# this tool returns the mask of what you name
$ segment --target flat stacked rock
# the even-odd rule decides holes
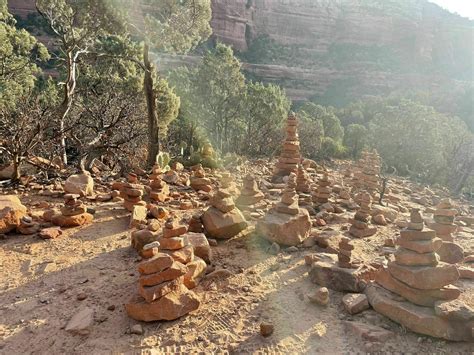
[[[311,181],[308,174],[307,173],[302,164],[301,163],[298,167],[296,185],[296,191],[299,193],[309,194],[311,191]]]
[[[163,230],[162,236],[158,240],[160,244],[160,251],[167,253],[171,256],[177,261],[181,262],[182,264],[186,264],[194,260],[194,250],[192,246],[187,243],[183,235],[187,233],[187,226],[180,224],[175,218],[169,218],[165,223]]]
[[[414,209],[411,213],[411,218],[408,227],[402,231],[397,243],[398,247],[395,256],[395,261],[389,262],[388,267],[381,268],[375,279],[377,284],[369,285],[366,293],[370,302],[374,309],[395,321],[416,332],[450,340],[473,340],[474,310],[457,299],[460,295],[460,290],[451,284],[457,281],[460,275],[456,267],[439,261],[437,252],[443,241],[436,236],[436,231],[429,229],[423,229],[423,223],[422,218],[418,210]],[[406,301],[398,300],[393,294],[401,295]]]
[[[37,233],[40,229],[40,227],[39,223],[33,221],[33,219],[29,216],[24,216],[20,219],[20,223],[17,228],[17,232],[24,235],[29,235]]]
[[[275,167],[274,174],[272,180],[275,181],[281,180],[282,177],[287,176],[291,173],[296,173],[298,169],[298,165],[301,159],[300,150],[300,144],[297,131],[297,127],[298,123],[295,115],[292,111],[288,117],[287,121],[286,132],[286,138],[283,144],[281,153],[278,161]]]
[[[303,242],[309,236],[311,228],[311,222],[308,211],[299,207],[298,202],[298,196],[296,192],[296,175],[291,172],[286,186],[283,192],[281,200],[276,206],[269,210],[265,217],[257,223],[256,230],[259,235],[265,239],[286,246],[295,246]]]
[[[257,181],[255,179],[252,175],[249,174],[244,177],[243,182],[243,187],[241,191],[240,195],[236,201],[236,204],[240,207],[247,207],[252,206],[263,200],[265,196],[261,190],[258,187]]]
[[[64,206],[60,208],[60,215],[54,215],[51,220],[53,224],[63,227],[70,227],[81,226],[92,222],[93,218],[92,214],[87,213],[87,209],[85,205],[78,199],[79,195],[70,194],[66,194],[64,197],[65,201]]]
[[[154,201],[160,202],[164,202],[169,195],[170,190],[168,184],[162,180],[162,175],[161,168],[157,165],[155,165],[150,176],[150,199]]]
[[[200,301],[196,294],[188,289],[185,285],[185,276],[189,270],[186,266],[169,255],[164,253],[159,253],[150,259],[139,264],[138,269],[140,274],[139,283],[139,296],[135,296],[130,302],[125,305],[126,313],[133,319],[146,322],[164,320],[175,320],[199,308]]]
[[[222,186],[218,189],[210,199],[210,206],[204,213],[201,218],[205,230],[205,234],[209,237],[217,239],[230,239],[245,229],[248,225],[242,213],[235,205],[232,192],[223,186],[234,187],[225,180],[223,184],[221,180]]]
[[[357,238],[362,238],[374,235],[377,230],[375,227],[369,227],[369,223],[371,218],[371,208],[372,198],[368,192],[365,191],[357,195],[357,201],[360,206],[353,219],[350,220],[351,226],[348,232],[353,236]]]
[[[361,173],[358,177],[359,181],[359,185],[362,189],[368,191],[373,197],[380,188],[380,180],[379,178],[381,163],[380,157],[375,150],[371,152],[366,152],[364,159],[364,164]]]
[[[462,262],[464,258],[464,252],[463,248],[454,242],[453,233],[457,231],[457,227],[454,223],[454,220],[458,212],[450,199],[443,199],[436,207],[436,209],[433,214],[435,218],[433,222],[428,223],[429,228],[435,230],[438,237],[444,241],[437,252],[440,256],[440,260],[445,262],[454,264]]]
[[[313,195],[313,202],[317,204],[317,205],[321,205],[328,202],[331,195],[331,193],[332,189],[330,188],[331,184],[331,182],[327,173],[328,172],[324,172],[323,176],[318,180],[317,184],[318,186],[316,191]]]
[[[352,268],[357,267],[356,264],[351,261],[352,251],[354,247],[351,243],[349,238],[345,237],[342,237],[339,243],[338,262],[338,266],[342,268]]]
[[[240,193],[236,183],[234,181],[231,174],[228,172],[224,172],[221,174],[220,183],[220,188],[228,191],[234,197],[238,196]]]
[[[120,195],[124,200],[123,205],[128,211],[132,212],[135,205],[136,206],[146,206],[146,202],[142,200],[143,192],[142,185],[128,182],[123,184],[120,191]]]
[[[201,164],[196,165],[198,166],[193,167],[193,174],[190,179],[190,185],[194,190],[199,191],[210,192],[212,189],[212,181],[208,178],[206,178],[206,174]]]

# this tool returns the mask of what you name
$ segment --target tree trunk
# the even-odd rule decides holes
[[[147,167],[150,168],[156,163],[156,158],[160,151],[159,140],[159,135],[158,118],[156,106],[156,99],[154,90],[153,75],[153,66],[149,59],[149,48],[148,44],[145,44],[143,54],[145,70],[144,83],[144,90],[146,98],[148,121],[148,146]]]
[[[21,164],[21,160],[19,155],[17,154],[15,154],[13,158],[13,173],[11,177],[12,179],[12,181],[16,182],[20,180],[21,174],[20,166]]]

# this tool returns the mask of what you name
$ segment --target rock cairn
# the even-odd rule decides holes
[[[323,176],[318,180],[317,185],[317,189],[315,193],[313,195],[313,202],[319,205],[323,204],[328,202],[332,191],[330,187],[331,186],[331,182],[329,179],[328,173],[324,172]]]
[[[379,190],[380,184],[379,173],[380,175],[381,159],[376,150],[370,151],[362,151],[362,157],[358,160],[352,183],[355,189],[359,190],[364,190],[368,192],[373,196]]]
[[[231,174],[228,172],[224,172],[221,174],[220,183],[220,189],[224,189],[226,190],[234,197],[238,196],[240,193],[236,183],[234,181]]]
[[[434,218],[434,222],[428,224],[429,228],[435,230],[438,237],[447,242],[452,242],[453,240],[452,234],[457,230],[457,226],[454,224],[454,220],[457,213],[457,211],[454,207],[450,199],[443,199],[436,207],[436,209],[433,214]]]
[[[132,213],[134,206],[146,206],[146,202],[142,200],[143,192],[142,185],[134,183],[127,182],[122,185],[122,189],[120,191],[120,195],[124,200],[123,206]]]
[[[221,182],[221,186],[210,199],[210,206],[204,213],[201,218],[203,223],[206,235],[209,237],[217,239],[230,239],[245,229],[248,225],[242,213],[235,205],[232,191],[236,189],[235,184],[231,183],[227,175],[223,175]]]
[[[309,194],[311,191],[311,182],[309,176],[304,168],[302,164],[301,163],[298,167],[296,185],[296,191],[299,193]]]
[[[182,236],[187,233],[187,228],[185,225],[181,224],[174,218],[169,218],[165,223],[163,231],[162,237],[158,240],[160,244],[160,250],[172,256],[175,260],[180,262],[186,264],[194,260],[194,251],[192,246],[187,244],[185,238]]]
[[[265,196],[262,191],[258,188],[257,182],[253,176],[247,173],[243,180],[243,187],[241,191],[240,195],[236,201],[237,206],[245,207],[252,206],[263,200]]]
[[[182,263],[175,260],[172,256],[165,253],[159,253],[150,259],[139,264],[138,269],[140,274],[138,291],[139,295],[135,296],[130,302],[125,305],[125,309],[130,317],[136,320],[149,322],[163,320],[175,320],[194,310],[198,309],[200,305],[200,301],[196,294],[188,289],[183,282],[188,271],[187,267]]]
[[[164,202],[168,196],[170,191],[169,186],[166,182],[162,180],[162,173],[161,168],[157,165],[155,165],[152,170],[152,174],[150,176],[150,199],[154,201],[160,202]]]
[[[371,208],[372,198],[368,192],[365,191],[357,195],[357,201],[360,206],[353,219],[350,220],[351,226],[348,232],[353,236],[359,238],[367,237],[375,234],[377,230],[375,227],[369,227],[369,223],[371,219]]]
[[[201,164],[199,164],[193,168],[193,175],[191,176],[190,183],[191,186],[194,190],[199,191],[210,192],[212,189],[212,182],[208,177],[207,179],[205,171],[203,168]]]
[[[79,195],[70,194],[66,194],[64,197],[65,201],[64,206],[60,208],[60,215],[56,215],[52,217],[52,223],[59,226],[64,227],[71,227],[80,226],[92,222],[93,218],[92,214],[89,214],[85,205],[82,201],[78,200]]]
[[[338,262],[338,266],[342,268],[351,268],[354,266],[351,261],[352,251],[354,247],[351,243],[349,238],[345,237],[342,237],[339,243]]]
[[[289,176],[287,184],[282,195],[281,201],[269,211],[263,219],[259,221],[256,228],[258,234],[269,241],[288,246],[294,246],[303,242],[309,235],[311,227],[311,223],[308,211],[299,207],[298,200],[298,195],[296,192],[296,175],[292,172]]]
[[[300,152],[300,144],[297,131],[297,127],[298,123],[295,114],[291,112],[288,117],[287,121],[286,132],[286,138],[283,144],[281,153],[278,161],[275,168],[273,179],[274,181],[280,179],[284,176],[288,176],[291,172],[296,173],[298,169],[298,165],[301,159]]]
[[[40,228],[40,227],[39,223],[35,222],[30,216],[24,216],[20,219],[20,223],[18,227],[17,225],[17,232],[24,235],[30,235],[39,232]]]
[[[415,208],[411,213],[410,222],[407,228],[401,231],[397,244],[394,261],[389,262],[387,267],[380,269],[375,278],[376,283],[383,288],[371,284],[366,291],[369,301],[375,310],[414,331],[428,335],[453,340],[472,340],[474,336],[472,332],[474,324],[474,311],[457,299],[460,295],[460,290],[451,284],[457,281],[459,277],[459,272],[456,266],[440,262],[437,251],[442,243],[441,239],[436,237],[436,231],[429,229],[424,229],[421,215]],[[407,301],[402,301],[393,297],[391,292],[403,297]]]

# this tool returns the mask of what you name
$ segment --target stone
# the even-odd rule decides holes
[[[51,228],[46,228],[42,229],[39,233],[39,237],[43,239],[55,239],[59,237],[63,234],[63,231],[58,227],[49,227]]]
[[[329,290],[325,287],[320,287],[312,294],[308,294],[307,296],[310,301],[319,305],[326,306],[329,302]]]
[[[162,251],[163,250],[177,250],[183,248],[186,244],[185,239],[181,237],[175,237],[165,238],[163,237],[158,240],[161,246]]]
[[[370,304],[376,311],[396,322],[415,332],[438,338],[454,341],[474,341],[474,335],[472,331],[474,322],[453,321],[437,316],[433,308],[420,306],[404,301],[398,300],[391,292],[373,284],[369,284],[365,291]]]
[[[58,226],[67,228],[70,227],[74,227],[86,225],[91,223],[93,219],[94,218],[92,214],[86,213],[85,213],[73,216],[56,215],[51,218],[52,223]]]
[[[247,228],[248,224],[240,210],[236,208],[226,213],[224,213],[218,209],[211,206],[203,213],[202,220],[204,227],[206,236],[216,239],[229,239],[235,236],[246,228]]]
[[[439,263],[439,258],[437,254],[433,252],[425,253],[420,253],[416,252],[406,249],[400,247],[394,254],[396,262],[400,265],[411,266],[435,266]]]
[[[77,194],[81,196],[90,196],[94,194],[94,182],[89,172],[85,171],[84,173],[69,176],[67,180],[65,181],[64,190],[66,193]]]
[[[426,290],[411,287],[404,283],[394,278],[389,272],[386,267],[382,267],[377,273],[375,277],[375,281],[386,289],[399,295],[405,298],[409,301],[420,306],[432,307],[438,300],[454,300],[460,296],[460,291],[456,286],[448,285],[438,289]]]
[[[398,280],[414,288],[425,289],[437,289],[457,281],[459,277],[459,272],[455,266],[441,262],[436,267],[420,266],[403,266],[391,261],[388,265],[388,269],[391,275]]]
[[[138,205],[133,207],[130,218],[129,228],[133,228],[138,227],[138,226],[143,224],[147,225],[147,214],[148,212],[146,207]]]
[[[343,296],[342,302],[347,312],[352,315],[359,313],[370,308],[370,306],[367,299],[367,295],[358,293],[357,294],[351,293]]]
[[[427,253],[436,252],[441,246],[444,242],[439,238],[435,238],[428,240],[423,240],[415,241],[399,238],[396,243],[401,247],[405,249],[411,250],[418,253]]]
[[[170,255],[163,253],[159,253],[151,259],[140,263],[138,266],[138,271],[143,275],[147,275],[161,272],[166,269],[170,267],[174,264],[174,259]]]
[[[183,235],[184,234],[187,232],[187,227],[183,225],[176,225],[175,227],[171,228],[167,228],[166,224],[165,227],[163,230],[163,238],[171,238]]]
[[[203,233],[194,233],[190,232],[186,234],[185,233],[184,237],[187,241],[187,243],[193,247],[194,251],[194,255],[202,259],[207,263],[210,264],[212,259],[212,251],[209,243],[206,237]]]
[[[157,219],[160,220],[162,220],[168,217],[169,213],[164,207],[158,206],[153,206],[150,210],[151,215]]]
[[[411,241],[423,241],[427,240],[430,241],[436,238],[436,232],[433,230],[428,229],[422,230],[417,230],[405,229],[400,232],[400,240]]]
[[[165,269],[155,273],[145,275],[141,275],[139,279],[139,285],[144,287],[149,286],[153,286],[158,285],[167,281],[170,281],[178,278],[181,276],[185,275],[188,271],[186,266],[180,263],[175,261],[171,266]]]
[[[194,250],[192,246],[188,245],[183,248],[176,250],[163,250],[163,252],[168,254],[169,255],[175,260],[184,264],[188,264],[189,262],[193,261],[194,257]]]
[[[349,321],[344,321],[344,323],[348,329],[349,329],[359,336],[364,340],[372,342],[384,342],[394,337],[394,333],[380,327],[359,322]]]
[[[270,323],[266,322],[262,322],[260,325],[260,334],[264,337],[268,337],[273,334],[274,330],[274,325]]]
[[[187,272],[184,276],[184,284],[188,289],[192,289],[196,287],[205,275],[207,266],[205,261],[199,257],[195,256],[193,261],[189,262],[186,266],[187,266]]]
[[[142,335],[143,333],[143,327],[139,324],[135,324],[130,328],[130,332],[131,334]]]
[[[460,278],[465,279],[474,280],[474,268],[469,267],[465,266],[460,266],[459,265],[458,270],[460,274]]]
[[[10,232],[16,229],[16,227],[20,225],[21,219],[22,217],[26,216],[27,209],[21,202],[17,196],[11,195],[0,195],[0,233],[2,234]]]
[[[131,233],[131,245],[136,251],[141,252],[145,245],[149,244],[155,241],[158,241],[159,237],[159,233],[153,232],[147,229],[142,229],[144,230],[137,230]]]
[[[157,300],[151,303],[147,303],[140,297],[134,297],[129,303],[125,304],[125,308],[128,315],[135,320],[147,322],[165,320],[175,320],[199,308],[200,301],[196,294],[188,290],[184,285],[180,285],[180,287],[175,291],[169,293]]]
[[[468,305],[464,301],[457,299],[459,300],[445,301],[441,301],[436,303],[434,309],[436,315],[442,318],[455,321],[459,321],[474,324],[474,308]]]
[[[138,289],[139,293],[145,300],[145,301],[150,303],[158,299],[171,292],[179,290],[183,283],[184,279],[183,276],[175,279],[168,281],[152,286],[145,286],[139,285]]]
[[[308,211],[300,208],[297,215],[291,215],[277,212],[269,213],[261,220],[257,223],[256,230],[261,237],[269,241],[279,243],[277,244],[288,246],[295,246],[300,244],[309,236],[311,228],[311,222]]]
[[[94,312],[91,308],[87,307],[82,309],[78,313],[74,314],[67,324],[65,330],[71,333],[81,335],[89,335],[93,322]]]
[[[373,222],[378,225],[385,226],[388,224],[383,214],[378,214],[374,216],[373,215],[372,220]]]
[[[290,112],[288,116],[286,130],[286,138],[284,144],[283,142],[281,153],[278,162],[275,166],[274,172],[272,180],[275,181],[280,179],[285,176],[287,176],[291,173],[297,172],[298,168],[298,164],[301,158],[300,154],[300,150],[298,138],[297,127],[297,119],[294,113]]]
[[[451,264],[455,264],[462,263],[464,259],[464,252],[463,248],[459,245],[455,243],[451,242],[442,242],[440,248],[436,251],[439,256],[441,261]]]

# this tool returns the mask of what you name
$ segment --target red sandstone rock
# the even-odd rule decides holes
[[[0,196],[0,233],[7,233],[14,230],[20,223],[21,218],[25,216],[27,211],[26,207],[22,205],[18,197],[11,195]]]

